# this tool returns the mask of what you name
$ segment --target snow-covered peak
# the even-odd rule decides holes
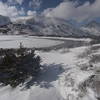
[[[9,17],[4,16],[0,15],[0,26],[8,24],[11,22]]]
[[[32,18],[31,18],[26,21],[26,24],[32,26],[32,27],[35,31],[36,29],[38,33],[42,35],[57,36],[82,36],[83,34],[81,30],[79,29],[77,29],[68,22],[65,20],[57,18],[53,18],[41,16],[37,16]]]
[[[83,31],[88,33],[92,35],[99,36],[100,36],[100,23],[99,23],[95,21],[92,21],[90,22],[84,26],[80,28],[83,30]]]
[[[95,21],[93,21],[89,22],[86,26],[85,24],[85,27],[92,28],[99,28],[100,27],[100,23],[99,23]]]
[[[3,27],[7,27],[4,31],[4,29],[1,29],[1,32],[4,32],[4,34],[6,29],[8,30],[6,34],[22,34],[20,35],[25,34],[29,35],[44,36],[54,36],[69,37],[82,37],[86,36],[84,37],[88,36],[88,33],[84,32],[81,30],[77,28],[71,24],[66,20],[61,19],[57,18],[46,17],[41,15],[38,15],[34,16],[22,17],[17,20],[11,24]],[[9,23],[9,20],[6,21]]]
[[[40,23],[46,25],[51,25],[54,24],[52,25],[62,24],[66,24],[70,25],[71,24],[67,23],[67,21],[62,19],[49,17],[39,16],[35,16],[30,18],[26,21],[26,24],[33,24]]]
[[[25,17],[19,17],[12,22],[15,24],[25,24],[25,22],[29,19],[33,18],[33,16],[25,16],[27,17],[23,16]]]

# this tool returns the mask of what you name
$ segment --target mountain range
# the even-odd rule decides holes
[[[100,36],[100,23],[96,22],[97,21],[92,21],[87,24],[84,25],[80,27],[76,27],[68,22],[68,21],[62,19],[54,18],[49,18],[42,16],[32,16],[28,18],[21,18],[18,20],[17,20],[14,22],[11,21],[10,18],[9,18],[5,16],[1,16],[0,14],[0,34],[13,35],[22,35],[27,34],[27,35],[44,36],[53,36],[70,37],[87,37]]]
[[[99,36],[100,36],[100,23],[99,23],[95,21],[92,21],[87,24],[81,27],[81,31],[82,30],[85,32],[89,33],[90,35]]]

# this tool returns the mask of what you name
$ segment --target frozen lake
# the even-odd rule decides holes
[[[55,40],[45,39],[40,37],[26,36],[8,36],[4,35],[6,36],[0,36],[0,48],[18,48],[21,42],[23,45],[23,46],[29,48],[33,48],[33,47],[37,48],[40,47],[38,48],[53,46],[63,43],[64,42],[57,40],[59,41]]]
[[[29,36],[23,36],[19,35],[21,36],[15,35],[16,36],[10,35],[4,35],[0,36],[0,48],[18,48],[20,44],[21,43],[22,43],[24,47],[31,48],[45,48],[49,49],[47,48],[51,49],[58,48],[56,49],[63,48],[73,47],[73,45],[76,46],[84,45],[84,43],[87,43],[91,40],[87,39],[82,39],[68,38],[54,37],[43,37]]]

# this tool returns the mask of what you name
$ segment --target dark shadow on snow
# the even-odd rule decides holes
[[[60,74],[64,72],[64,70],[62,66],[64,65],[60,64],[54,64],[46,65],[47,64],[43,65],[44,67],[44,68],[39,74],[37,78],[37,79],[32,78],[29,82],[26,83],[24,88],[21,90],[25,89],[29,89],[31,86],[35,85],[36,86],[40,86],[42,88],[48,88],[53,87],[51,83],[51,82],[56,81],[59,77]]]

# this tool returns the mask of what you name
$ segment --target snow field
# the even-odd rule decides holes
[[[0,89],[0,100],[96,100],[94,91],[90,88],[87,87],[87,94],[83,94],[85,93],[79,89],[79,85],[80,85],[92,75],[94,74],[94,71],[90,70],[86,71],[81,70],[80,65],[81,64],[88,63],[88,59],[84,58],[79,58],[78,56],[84,52],[89,47],[83,46],[82,47],[78,47],[71,49],[67,50],[67,48],[56,51],[53,50],[49,52],[36,51],[36,53],[42,58],[42,62],[41,64],[47,69],[43,72],[42,72],[38,79],[39,83],[40,84],[35,85],[35,84],[33,85],[28,89],[23,90],[21,86],[20,88],[19,85],[16,89],[12,89],[10,86],[2,87]],[[57,45],[62,42],[51,40],[35,38],[23,37],[16,36],[12,38],[12,36],[8,38],[0,38],[0,43],[2,47],[7,48],[12,46],[14,48],[18,47],[18,44],[15,43],[19,42],[17,43],[23,42],[24,46],[30,47],[34,45],[35,46],[42,47],[46,47],[54,45]],[[8,40],[10,41],[7,41]],[[5,44],[2,44],[3,43]]]

